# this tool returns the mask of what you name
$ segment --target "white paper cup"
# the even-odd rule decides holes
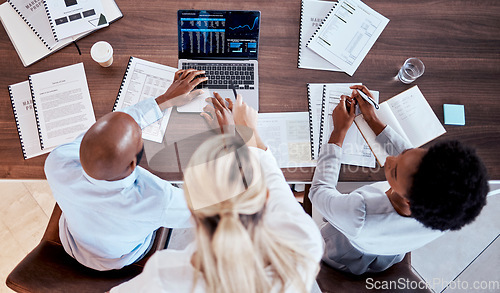
[[[103,41],[100,41],[95,43],[92,47],[90,52],[91,54],[92,59],[98,63],[103,67],[110,67],[113,62],[113,49],[111,45],[107,42]]]

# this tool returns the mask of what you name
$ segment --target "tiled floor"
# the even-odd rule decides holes
[[[432,285],[435,279],[442,279],[446,282],[454,280],[455,289],[450,286],[446,289],[446,284],[436,284],[433,288],[437,293],[444,289],[444,293],[455,292],[500,292],[500,237],[500,194],[488,197],[488,205],[476,222],[457,232],[449,233],[425,247],[412,253],[412,263],[416,272]],[[22,181],[0,180],[0,189],[2,193],[2,205],[0,205],[0,277],[0,292],[13,292],[5,286],[5,278],[20,260],[37,245],[43,234],[54,204],[50,189],[45,180],[28,180]],[[485,287],[490,286],[490,290],[462,290],[466,281],[469,286],[477,285]],[[182,242],[186,239],[191,239],[192,235],[186,232],[178,231],[177,242]],[[317,222],[321,222],[321,216],[314,212],[314,217]],[[180,249],[183,243],[177,243]]]
[[[1,283],[0,288],[0,292],[13,292],[5,286],[5,279],[10,272],[38,243],[42,236],[55,203],[48,185],[45,180],[30,180],[22,181],[0,180],[0,188],[2,196],[2,203],[0,207],[0,277]]]

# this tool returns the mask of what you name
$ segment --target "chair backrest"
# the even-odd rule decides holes
[[[402,261],[394,265],[385,271],[378,273],[366,273],[362,275],[355,275],[339,271],[330,267],[322,261],[320,271],[317,277],[317,283],[323,293],[336,292],[334,293],[369,292],[433,292],[426,288],[426,283],[411,270],[411,256],[409,252]]]
[[[155,240],[151,249],[145,257],[138,262],[125,267],[119,270],[103,271],[97,271],[86,267],[82,265],[66,253],[60,242],[58,224],[61,213],[60,207],[56,204],[43,237],[39,244],[19,263],[9,275],[6,281],[8,287],[17,292],[104,292],[109,290],[113,287],[132,278],[142,272],[144,265],[151,255],[156,251],[164,248],[168,239],[171,230],[166,228],[161,228],[157,230]]]

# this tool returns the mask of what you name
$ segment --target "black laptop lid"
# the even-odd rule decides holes
[[[231,59],[256,60],[258,53],[258,45],[260,18],[260,11],[226,11],[204,10],[178,10],[178,37],[179,59]]]

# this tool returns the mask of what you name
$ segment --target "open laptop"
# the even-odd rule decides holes
[[[258,90],[258,62],[257,64],[260,17],[260,11],[184,10],[178,10],[178,39],[179,69],[193,68],[206,71],[207,81],[201,85],[205,93],[187,105],[177,108],[179,112],[201,112],[206,103],[204,100],[207,96],[211,96],[214,91],[219,93],[223,98],[229,97],[234,98],[231,83],[243,97],[246,103],[257,110],[259,105]]]

